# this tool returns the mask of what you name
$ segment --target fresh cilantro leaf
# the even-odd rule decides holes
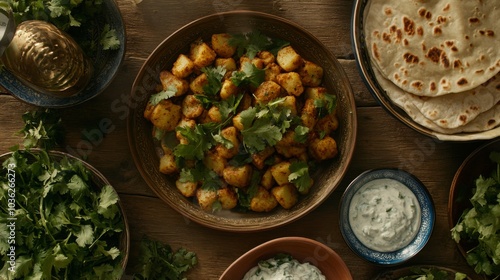
[[[337,105],[337,99],[336,95],[326,94],[325,94],[323,98],[314,100],[314,105],[317,109],[318,113],[318,118],[321,118],[333,113]]]
[[[277,142],[281,140],[283,135],[291,125],[294,119],[289,108],[282,106],[284,99],[280,98],[267,104],[248,108],[240,113],[241,121],[244,127],[241,132],[243,139],[243,144],[248,151],[253,152],[263,151],[267,146],[274,146]]]
[[[28,149],[36,147],[48,150],[58,145],[62,144],[64,137],[64,130],[61,119],[57,111],[50,109],[46,109],[44,110],[37,110],[25,112],[22,116],[24,127],[19,132],[24,138],[23,146]]]
[[[177,89],[173,85],[169,85],[166,90],[163,90],[155,94],[151,95],[150,100],[149,100],[152,105],[157,105],[161,101],[175,96],[176,94]]]
[[[283,40],[274,39],[270,38],[263,34],[259,31],[253,31],[245,34],[232,34],[229,43],[231,46],[235,46],[237,50],[236,53],[238,57],[245,55],[251,59],[252,59],[256,56],[258,52],[265,50],[271,51],[275,55],[279,49],[290,44]]]
[[[249,84],[255,87],[257,87],[264,81],[265,77],[265,70],[257,68],[255,65],[249,62],[245,62],[242,66],[242,71],[236,71],[232,72],[231,81],[237,86]]]
[[[176,251],[173,250],[170,245],[145,237],[141,241],[140,247],[139,262],[136,271],[137,271],[133,276],[135,280],[162,280],[182,280],[186,279],[184,275],[199,262],[195,253],[187,250],[184,248],[180,248]]]
[[[223,66],[220,66],[216,67],[205,67],[200,70],[207,75],[208,84],[204,85],[203,88],[204,94],[209,98],[215,98],[221,89],[222,87],[222,79],[223,79],[226,72],[226,70]]]
[[[313,181],[309,174],[309,167],[307,162],[301,161],[297,161],[299,162],[294,162],[290,165],[289,169],[291,173],[288,177],[288,180],[295,185],[298,191],[302,194],[308,193],[308,192],[312,185]]]
[[[298,142],[299,143],[304,143],[307,141],[309,133],[309,128],[304,126],[298,125],[300,126],[296,126],[294,130],[295,134],[294,135],[294,141]]]
[[[80,247],[84,247],[87,245],[91,245],[94,240],[94,233],[92,227],[89,225],[82,225],[79,229],[78,231],[73,232],[73,233],[77,238],[76,237],[76,242]]]
[[[174,149],[174,155],[177,157],[181,157],[190,160],[196,159],[198,160],[202,160],[206,151],[207,151],[214,146],[214,140],[212,136],[212,128],[213,124],[208,123],[206,124],[197,124],[194,129],[189,128],[185,127],[178,127],[176,130],[189,142],[186,144],[181,144],[177,145]]]
[[[105,24],[101,35],[100,44],[102,45],[102,49],[105,50],[118,50],[121,44],[119,40],[115,29],[111,29],[109,24]]]

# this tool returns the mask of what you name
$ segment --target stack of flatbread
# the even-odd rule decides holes
[[[363,23],[367,49],[371,60],[372,67],[378,82],[392,101],[406,112],[415,122],[436,132],[444,134],[453,134],[469,132],[473,133],[488,131],[500,125],[500,1],[496,0],[370,0],[365,8]]]

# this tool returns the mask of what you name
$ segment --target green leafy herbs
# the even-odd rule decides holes
[[[293,122],[297,121],[291,114],[291,110],[282,105],[284,101],[283,97],[263,105],[260,104],[245,110],[240,113],[241,121],[243,125],[243,129],[241,132],[243,139],[243,143],[245,147],[250,153],[262,151],[267,147],[276,145],[276,143],[282,139],[284,133],[291,127]]]
[[[264,81],[265,77],[265,70],[257,68],[255,65],[249,62],[242,63],[242,71],[236,71],[232,72],[231,81],[237,86],[245,85],[249,85],[257,87]]]
[[[176,86],[170,85],[166,89],[159,92],[150,96],[150,102],[153,106],[158,104],[159,103],[163,100],[165,100],[175,96],[177,91],[175,87]]]
[[[53,24],[60,29],[67,32],[74,37],[77,42],[87,51],[93,51],[99,47],[103,50],[116,50],[121,44],[116,34],[116,30],[111,28],[109,24],[104,24],[101,26],[96,26],[96,18],[103,18],[104,8],[104,0],[78,0],[74,1],[56,0],[12,0],[11,5],[15,21],[18,24],[23,21],[30,20],[41,20],[49,22]],[[100,34],[89,44],[89,38],[93,38],[96,31]]]
[[[28,149],[36,147],[42,148],[47,150],[61,144],[64,138],[64,131],[60,117],[57,111],[50,109],[45,109],[43,110],[37,110],[25,112],[22,116],[22,119],[24,123],[24,127],[19,132],[23,137],[24,139],[23,146]]]
[[[218,94],[220,91],[222,87],[222,79],[223,79],[226,72],[225,68],[221,66],[217,66],[219,67],[206,67],[202,68],[202,72],[206,74],[208,83],[207,84],[203,86],[204,95],[210,98],[215,98]]]
[[[78,275],[80,279],[120,279],[123,272],[122,265],[123,254],[119,248],[120,237],[125,228],[118,204],[118,196],[111,186],[106,185],[99,189],[90,172],[81,162],[66,158],[56,159],[42,149],[36,153],[19,149],[3,162],[0,179],[0,253],[3,265],[0,271],[0,279],[74,279]],[[11,272],[8,253],[14,249],[16,260],[16,268]],[[15,223],[15,240],[9,239],[9,226]],[[15,190],[15,198],[11,197],[13,186]]]
[[[322,118],[334,112],[335,109],[337,104],[337,95],[326,94],[322,97],[324,98],[316,99],[315,98],[314,105],[318,112],[318,118]]]
[[[301,161],[297,161],[299,162],[294,162],[290,165],[289,169],[291,173],[288,177],[288,180],[295,185],[298,191],[303,194],[307,193],[312,186],[313,181],[309,174],[309,167],[307,162]]]
[[[282,40],[278,39],[270,38],[258,31],[254,31],[249,33],[241,34],[232,34],[230,39],[229,44],[236,47],[237,51],[236,52],[238,57],[245,55],[251,59],[255,57],[258,52],[265,50],[269,51],[275,54],[282,48],[290,44],[289,42]]]
[[[188,251],[184,247],[174,251],[169,244],[163,244],[160,242],[146,237],[141,241],[140,248],[139,263],[137,271],[134,275],[134,280],[183,280],[187,279],[184,275],[198,263],[196,253]]]
[[[432,267],[427,268],[423,267],[411,267],[411,275],[405,276],[398,278],[398,280],[446,280],[450,279],[450,275],[453,273],[438,268]],[[453,274],[455,280],[460,280],[467,279],[467,275],[457,272]]]
[[[496,165],[496,169],[487,177],[481,175],[475,180],[474,193],[470,200],[472,207],[464,211],[458,222],[452,230],[452,237],[457,243],[463,240],[474,243],[474,247],[467,251],[467,260],[469,264],[473,266],[476,272],[496,277],[500,276],[500,152],[492,152],[489,157]]]

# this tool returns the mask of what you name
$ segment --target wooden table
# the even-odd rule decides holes
[[[353,0],[311,0],[307,1],[273,0],[246,1],[242,0],[186,1],[160,0],[147,0],[137,3],[132,0],[117,0],[126,25],[127,39],[127,49],[124,61],[115,80],[104,93],[80,106],[60,110],[66,131],[66,141],[61,150],[86,157],[87,161],[103,173],[118,191],[123,202],[129,222],[131,235],[131,253],[127,273],[132,274],[138,252],[138,246],[142,236],[146,235],[169,244],[174,248],[184,247],[197,253],[200,263],[189,273],[189,279],[217,279],[231,262],[248,250],[268,240],[284,236],[303,236],[323,242],[340,254],[350,269],[354,279],[369,279],[385,269],[369,263],[356,256],[344,242],[339,229],[339,200],[346,186],[359,174],[368,169],[384,167],[401,168],[414,174],[427,186],[435,204],[436,222],[432,237],[424,249],[407,264],[434,264],[462,270],[467,273],[473,274],[450,237],[447,214],[448,192],[454,173],[468,154],[485,142],[463,143],[440,142],[419,134],[404,125],[391,116],[375,102],[361,80],[354,60],[350,39],[350,20]],[[320,207],[296,222],[274,230],[247,234],[228,233],[206,228],[188,220],[158,199],[141,177],[131,156],[127,140],[126,115],[113,111],[111,105],[114,101],[126,104],[132,83],[142,64],[157,45],[174,31],[193,20],[205,15],[236,9],[247,9],[271,13],[288,19],[300,24],[320,39],[340,61],[348,75],[355,94],[358,117],[358,136],[354,156],[349,169],[341,184]],[[23,141],[16,133],[23,125],[21,118],[22,113],[36,108],[19,101],[7,93],[1,93],[0,98],[0,153],[7,152],[10,147]],[[112,124],[106,131],[100,131],[99,127],[104,120]],[[94,134],[94,142],[84,141],[83,134]]]

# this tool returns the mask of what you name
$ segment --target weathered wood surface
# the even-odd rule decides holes
[[[387,114],[373,99],[361,80],[353,58],[349,34],[352,0],[326,0],[294,1],[288,0],[264,1],[225,0],[205,1],[144,0],[139,3],[129,0],[117,0],[126,25],[127,39],[127,49],[124,61],[115,80],[103,94],[81,105],[60,111],[67,131],[66,140],[61,150],[83,157],[104,174],[119,192],[124,204],[130,227],[132,239],[128,273],[132,273],[138,252],[138,245],[142,236],[146,235],[170,244],[173,248],[184,247],[197,253],[199,257],[199,265],[189,274],[189,279],[217,279],[231,262],[251,248],[273,238],[292,235],[309,237],[323,242],[340,254],[350,269],[354,279],[369,279],[385,269],[366,262],[350,251],[340,234],[338,206],[343,191],[350,181],[360,173],[369,169],[384,167],[402,168],[414,174],[427,186],[433,198],[437,214],[435,227],[431,240],[423,250],[407,264],[434,264],[471,272],[450,237],[447,214],[448,192],[454,174],[460,164],[471,151],[483,143],[443,143],[418,134]],[[205,228],[184,218],[157,198],[141,177],[130,154],[126,128],[126,112],[113,109],[120,105],[125,105],[135,76],[143,63],[158,44],[179,28],[193,20],[212,13],[235,9],[245,9],[266,12],[287,18],[303,26],[322,41],[338,58],[347,73],[353,88],[358,108],[358,135],[355,154],[347,174],[339,187],[322,205],[302,219],[278,229],[250,234],[235,234]],[[22,126],[21,113],[34,108],[3,92],[0,96],[0,153],[7,152],[10,147],[23,141],[16,133]],[[107,123],[105,130],[98,128],[103,121]],[[85,134],[90,135],[94,141],[85,140]]]

